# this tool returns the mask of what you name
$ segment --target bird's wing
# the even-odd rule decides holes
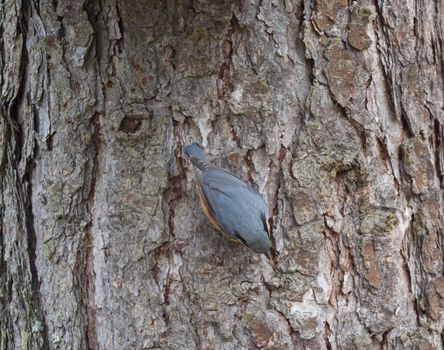
[[[205,214],[211,223],[213,227],[221,233],[226,239],[234,241],[238,243],[241,243],[246,244],[246,243],[240,235],[232,235],[232,234],[225,231],[214,217],[214,211],[209,203],[207,198],[204,194],[202,190],[202,186],[197,185],[199,186],[196,186],[197,192],[201,202],[201,206]]]
[[[246,184],[235,176],[221,169],[214,167],[204,172],[200,178],[203,197],[204,197],[212,216],[224,232],[245,241],[248,237],[242,235],[246,232],[254,231],[255,227],[251,227],[259,221],[266,218],[267,207],[260,194]]]

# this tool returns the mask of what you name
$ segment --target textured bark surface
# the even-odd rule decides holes
[[[444,152],[443,73],[444,9],[441,1],[254,0],[250,1],[179,0],[21,1],[4,0],[0,7],[0,173],[0,302],[0,349],[379,349],[443,349],[444,262],[443,201]],[[247,180],[263,194],[269,205],[272,224],[273,263],[221,238],[202,215],[194,189],[194,173],[182,154],[182,146],[194,140],[202,143],[213,161]]]

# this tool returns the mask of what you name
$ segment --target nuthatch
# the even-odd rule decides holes
[[[244,244],[255,252],[265,254],[269,259],[270,242],[269,238],[268,211],[267,205],[261,195],[237,177],[227,171],[216,166],[209,162],[201,147],[196,142],[184,147],[185,153],[196,168],[196,189],[200,199],[200,203],[203,211],[215,229],[219,231],[226,239]]]

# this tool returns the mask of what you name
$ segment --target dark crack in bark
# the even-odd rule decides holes
[[[96,289],[95,284],[96,274],[94,266],[94,262],[93,229],[97,224],[94,212],[96,204],[96,192],[103,165],[103,142],[101,132],[101,115],[102,106],[96,104],[96,110],[90,120],[89,124],[91,136],[91,143],[89,159],[89,173],[86,174],[89,178],[89,188],[86,199],[87,219],[88,224],[86,226],[82,242],[79,246],[79,253],[80,257],[77,275],[81,282],[81,294],[86,316],[85,329],[85,345],[87,349],[99,349],[99,343],[97,329],[97,307],[95,303],[95,297]],[[87,2],[82,6],[87,15],[89,23],[93,29],[93,42],[89,50],[101,53],[100,38],[102,34],[98,32],[97,22],[102,10],[100,6],[91,2]],[[97,89],[101,88],[103,94],[104,82],[97,78]],[[100,77],[100,64],[98,60],[94,66],[97,72],[97,77]]]
[[[25,109],[24,105],[28,103],[26,92],[26,87],[28,83],[29,74],[28,67],[28,53],[26,44],[28,32],[28,23],[29,19],[32,15],[32,9],[31,5],[28,1],[24,1],[20,11],[19,26],[21,34],[23,37],[19,70],[20,82],[18,90],[10,105],[9,112],[9,118],[12,122],[11,126],[11,132],[9,140],[10,147],[14,149],[14,158],[9,157],[9,166],[14,169],[15,178],[17,182],[17,194],[16,198],[18,208],[22,208],[23,221],[23,225],[17,226],[22,230],[26,232],[26,243],[31,280],[30,311],[29,309],[30,317],[29,322],[40,322],[39,332],[31,332],[31,343],[40,348],[48,348],[47,330],[42,305],[40,298],[40,288],[39,275],[36,263],[36,235],[34,223],[34,214],[32,204],[32,199],[34,183],[33,178],[33,171],[35,164],[33,158],[38,150],[33,140],[34,145],[32,153],[26,156],[24,147],[25,141],[25,123],[29,121],[35,132],[36,125],[34,117],[25,114]],[[26,162],[23,174],[20,173],[19,166],[21,161]],[[17,217],[18,222],[22,220],[22,218]],[[34,325],[29,325],[30,330]]]

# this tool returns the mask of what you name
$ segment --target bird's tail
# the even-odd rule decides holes
[[[200,145],[197,143],[193,143],[184,147],[184,151],[188,158],[196,157],[198,159],[207,161],[208,159]]]
[[[198,144],[197,143],[193,143],[184,147],[184,151],[185,153],[192,163],[195,166],[201,170],[203,170],[212,164],[208,163],[208,159],[204,152],[202,147]]]

